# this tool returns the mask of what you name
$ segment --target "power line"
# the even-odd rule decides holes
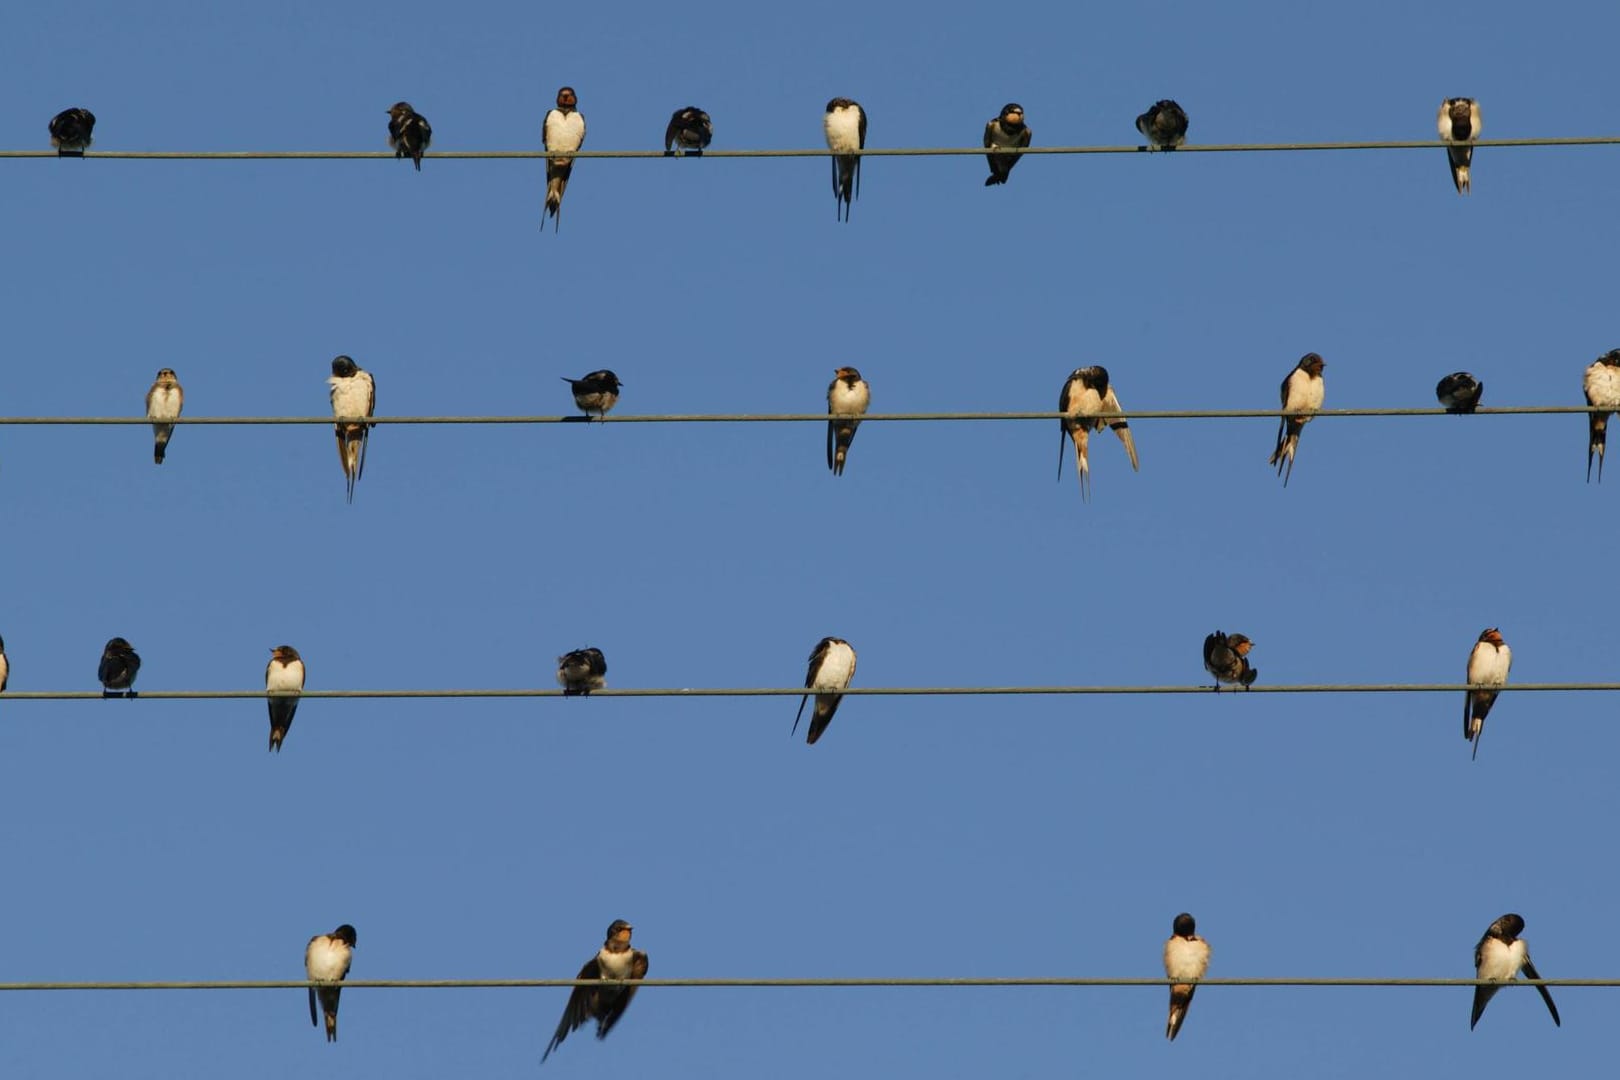
[[[626,985],[653,988],[875,988],[1162,987],[1189,982],[1162,977],[1126,978],[1098,977],[904,977],[836,978],[709,978],[625,980],[550,979],[343,980],[342,989],[527,989]],[[1200,986],[1298,988],[1351,987],[1359,988],[1516,986],[1527,987],[1620,988],[1620,979],[1523,979],[1504,983],[1486,979],[1448,978],[1346,978],[1242,977],[1193,979]],[[99,991],[304,989],[335,985],[307,980],[221,980],[217,981],[166,981],[22,982],[0,983],[0,991]]]
[[[1512,148],[1600,146],[1620,144],[1620,135],[1476,140],[1470,143],[1448,143],[1434,139],[1272,143],[1188,144],[1171,151],[1154,151],[1141,144],[1004,148],[994,151],[999,154],[1036,155],[1243,153],[1385,150],[1433,150],[1463,145],[1485,148]],[[363,160],[394,159],[393,151],[115,151],[85,151],[86,158],[141,160]],[[509,150],[501,151],[429,151],[422,156],[429,159],[466,160],[536,160],[562,155],[574,159],[661,159],[667,155],[661,150],[579,150],[560,155],[540,150]],[[810,158],[834,156],[834,152],[824,148],[712,149],[703,151],[701,158]],[[867,148],[855,154],[864,157],[910,157],[983,156],[991,151],[982,147],[939,147]],[[56,150],[0,150],[0,158],[57,158]]]
[[[562,688],[471,689],[437,689],[307,690],[297,693],[256,690],[165,690],[139,691],[136,700],[262,700],[272,697],[299,697],[306,699],[422,699],[515,698],[563,698]],[[836,692],[850,696],[1022,696],[1123,695],[1213,695],[1211,683],[1201,685],[933,687],[851,687]],[[1457,693],[1486,687],[1494,692],[1620,692],[1620,682],[1568,683],[1524,683],[1485,687],[1462,683],[1396,684],[1334,684],[1256,685],[1243,689],[1222,689],[1221,694],[1245,696],[1251,694]],[[803,687],[772,687],[768,688],[607,688],[591,691],[591,698],[799,697],[814,692]],[[101,700],[101,691],[10,691],[0,694],[0,700]]]

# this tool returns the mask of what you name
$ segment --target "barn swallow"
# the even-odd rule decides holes
[[[369,430],[375,425],[353,422],[353,418],[373,417],[375,408],[375,383],[372,375],[362,369],[347,355],[339,355],[332,362],[332,375],[328,380],[334,417],[338,419],[335,429],[340,459],[346,478],[347,501],[352,504],[356,482],[363,474]]]
[[[600,418],[613,408],[617,401],[622,384],[614,372],[605,368],[588,374],[577,380],[563,377],[563,381],[570,383],[576,406],[585,413],[587,420],[593,414]]]
[[[834,379],[829,385],[827,398],[829,414],[862,415],[867,412],[870,401],[869,385],[855,368],[846,366],[836,370]],[[828,423],[827,444],[827,464],[835,476],[840,476],[843,472],[848,451],[860,422],[859,420],[833,420]]]
[[[1166,1035],[1168,1040],[1174,1041],[1184,1021],[1197,987],[1190,981],[1203,978],[1207,971],[1211,953],[1210,945],[1196,933],[1196,921],[1190,913],[1180,913],[1173,920],[1173,933],[1166,941],[1163,952],[1163,962],[1167,978],[1190,982],[1178,982],[1170,987],[1170,999]]]
[[[825,637],[819,642],[810,656],[805,685],[807,690],[825,691],[842,690],[849,686],[856,668],[856,653],[846,640],[834,637]],[[815,696],[815,703],[812,720],[808,730],[807,744],[814,744],[822,735],[840,705],[842,694],[819,692]],[[795,733],[809,695],[804,695],[801,702],[790,737]]]
[[[833,188],[839,216],[847,223],[852,202],[859,194],[861,156],[851,152],[864,149],[867,129],[867,118],[861,106],[851,99],[838,97],[828,101],[824,118],[824,132],[828,147],[835,155],[832,165]]]
[[[1124,446],[1134,470],[1139,470],[1139,460],[1127,420],[1123,416],[1110,419],[1097,415],[1101,413],[1119,413],[1123,411],[1110,383],[1108,371],[1099,365],[1075,369],[1067,379],[1060,394],[1059,411],[1065,415],[1060,422],[1059,479],[1065,454],[1064,435],[1073,440],[1079,481],[1084,500],[1089,500],[1090,486],[1088,451],[1089,432],[1100,432],[1105,425],[1113,429]]]
[[[1026,125],[1022,106],[1016,103],[1005,104],[997,117],[990,120],[985,126],[983,144],[985,148],[1028,148],[1031,144],[1032,130]],[[990,153],[986,155],[991,174],[984,182],[985,186],[1005,184],[1012,170],[1022,158],[1021,154]]]
[[[1448,98],[1443,101],[1438,113],[1437,127],[1440,139],[1448,143],[1465,145],[1452,145],[1447,148],[1449,165],[1456,189],[1459,194],[1468,194],[1470,190],[1470,170],[1473,147],[1466,142],[1479,138],[1482,122],[1480,110],[1476,100],[1471,98]]]
[[[1614,349],[1600,357],[1587,367],[1582,381],[1587,405],[1608,410],[1589,413],[1589,446],[1587,479],[1590,483],[1593,457],[1597,458],[1599,482],[1601,481],[1606,440],[1606,428],[1611,411],[1620,411],[1620,349]]]
[[[92,132],[97,118],[88,110],[76,107],[67,109],[54,116],[49,124],[51,144],[57,151],[58,157],[73,156],[84,157],[84,152],[93,142]]]
[[[416,112],[408,102],[400,101],[387,110],[390,120],[388,126],[388,144],[395,152],[396,159],[409,157],[413,160],[416,171],[420,171],[423,154],[431,143],[432,129],[426,118]]]
[[[586,124],[582,114],[577,111],[577,96],[572,87],[563,86],[557,93],[555,107],[546,113],[543,124],[543,148],[549,152],[567,153],[580,150],[586,135]],[[542,229],[548,214],[553,220],[554,232],[560,229],[560,208],[564,193],[571,174],[573,159],[569,157],[550,157],[547,163],[547,190],[542,221]]]
[[[1500,982],[1513,981],[1522,969],[1527,979],[1540,981],[1541,977],[1532,964],[1525,941],[1520,937],[1526,924],[1520,914],[1508,913],[1494,921],[1477,944],[1474,955],[1477,979],[1488,979]],[[1476,986],[1471,1015],[1470,1030],[1474,1029],[1498,986]],[[1561,1018],[1547,986],[1536,986],[1556,1026],[1561,1026]]]
[[[688,106],[675,111],[666,129],[664,156],[701,156],[712,140],[713,127],[709,114],[694,106]]]
[[[297,650],[288,644],[271,648],[272,656],[265,673],[267,692],[280,691],[298,693],[302,691],[305,680],[305,667]],[[279,752],[293,720],[298,704],[297,696],[274,696],[268,698],[270,726],[269,750]]]
[[[4,640],[0,637],[0,693],[4,692],[6,688],[9,676],[9,662],[4,650]]]
[[[98,678],[104,687],[103,698],[122,696],[133,699],[138,694],[132,687],[141,665],[141,659],[129,643],[121,637],[115,637],[107,642],[98,667]]]
[[[1283,381],[1280,394],[1282,410],[1289,413],[1299,412],[1295,415],[1281,417],[1275,450],[1267,463],[1274,465],[1287,487],[1302,428],[1311,418],[1306,411],[1313,412],[1323,405],[1325,388],[1322,373],[1326,363],[1317,353],[1306,353]]]
[[[1484,385],[1470,373],[1459,371],[1446,376],[1437,384],[1436,392],[1439,402],[1449,413],[1456,414],[1473,413],[1481,400]]]
[[[1149,142],[1152,149],[1161,150],[1173,150],[1184,143],[1188,127],[1188,119],[1186,113],[1174,100],[1158,100],[1147,111],[1136,118],[1135,124],[1137,129]]]
[[[171,421],[179,417],[183,408],[183,389],[179,383],[175,372],[170,367],[158,370],[156,378],[146,397],[147,417],[153,421],[154,443],[154,462],[161,465],[165,461],[166,447],[172,435],[173,424],[157,421]]]
[[[341,983],[350,969],[353,951],[356,946],[356,932],[353,926],[344,923],[330,934],[318,934],[311,939],[306,949],[305,965],[307,978],[311,981]],[[337,1018],[341,989],[337,984],[329,987],[309,987],[308,996],[312,1026],[317,1024],[316,1006],[317,996],[324,1014],[327,1042],[337,1041]]]
[[[1204,643],[1204,667],[1218,680],[1214,689],[1219,690],[1221,684],[1240,685],[1247,690],[1256,680],[1258,671],[1250,666],[1247,656],[1254,644],[1243,634],[1227,634],[1221,630],[1207,636]]]
[[[597,1023],[597,1039],[605,1039],[626,1010],[636,992],[635,986],[575,986],[572,991],[563,1015],[542,1057],[542,1064],[569,1034],[594,1018]],[[623,920],[615,920],[608,929],[604,946],[578,971],[577,980],[642,980],[649,970],[647,953],[632,948],[630,943],[633,927]]]
[[[605,686],[605,674],[607,669],[604,655],[600,649],[592,647],[572,651],[558,658],[557,681],[563,688],[563,696],[584,696]]]
[[[1512,660],[1511,649],[1506,645],[1498,629],[1489,628],[1482,632],[1470,654],[1467,666],[1466,682],[1472,685],[1501,686],[1506,683]],[[1498,692],[1491,690],[1470,690],[1465,693],[1464,738],[1473,742],[1472,758],[1477,758],[1478,743],[1485,719],[1498,696]]]

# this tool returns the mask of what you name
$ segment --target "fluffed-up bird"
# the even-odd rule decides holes
[[[98,666],[98,678],[103,687],[103,698],[122,696],[132,699],[138,695],[132,687],[141,665],[141,659],[127,640],[116,636],[107,642]]]
[[[1280,395],[1282,409],[1285,414],[1280,421],[1275,449],[1267,464],[1275,465],[1286,487],[1290,478],[1293,464],[1303,426],[1311,419],[1311,414],[1320,409],[1325,398],[1325,385],[1323,379],[1324,360],[1315,352],[1304,355],[1282,383]]]
[[[302,691],[305,681],[305,667],[297,650],[288,644],[272,648],[265,675],[267,693],[282,692],[283,696],[272,696],[267,699],[270,725],[269,750],[279,752],[292,724],[299,700],[296,695]]]
[[[861,158],[855,151],[864,150],[867,130],[867,117],[860,104],[848,98],[836,97],[828,102],[824,117],[824,132],[827,144],[835,156],[832,163],[832,179],[838,217],[847,223],[852,203],[858,196],[860,184]]]
[[[1456,414],[1473,413],[1479,404],[1482,396],[1483,384],[1470,373],[1460,371],[1449,374],[1440,380],[1436,388],[1437,400],[1449,413]]]
[[[555,106],[546,113],[543,123],[543,148],[552,155],[575,153],[582,147],[586,133],[586,124],[583,115],[577,111],[578,96],[572,87],[564,86],[558,90]],[[542,230],[548,215],[552,220],[555,232],[560,229],[560,208],[571,174],[573,158],[564,156],[552,156],[547,159],[547,188],[542,223]]]
[[[389,108],[388,141],[390,148],[394,150],[396,159],[408,157],[413,160],[416,171],[420,171],[422,158],[431,142],[432,134],[431,126],[425,117],[417,113],[409,103],[400,101]]]
[[[607,669],[603,652],[596,647],[572,650],[558,658],[557,681],[563,688],[563,696],[583,696],[605,687],[605,676]]]
[[[1163,963],[1167,978],[1179,981],[1171,986],[1166,1034],[1167,1040],[1174,1041],[1182,1026],[1196,990],[1196,981],[1204,977],[1208,968],[1211,952],[1209,944],[1196,933],[1196,921],[1190,913],[1180,913],[1173,919],[1173,933],[1166,941],[1163,951]]]
[[[1100,414],[1117,414],[1123,411],[1111,383],[1108,371],[1099,365],[1074,369],[1061,389],[1058,410],[1065,415],[1060,422],[1059,480],[1066,451],[1065,437],[1073,441],[1077,472],[1083,500],[1089,500],[1091,486],[1088,451],[1089,433],[1102,431],[1105,426],[1112,428],[1124,446],[1134,471],[1139,471],[1139,460],[1127,419],[1123,415],[1109,416]]]
[[[148,419],[153,421],[154,445],[154,463],[162,465],[174,426],[171,422],[181,415],[184,397],[183,390],[173,369],[164,368],[159,370],[146,398],[146,410]]]
[[[597,1024],[596,1038],[605,1039],[627,1009],[637,990],[635,986],[575,986],[572,991],[560,1022],[542,1057],[542,1063],[574,1031],[594,1019]],[[632,926],[621,918],[608,927],[605,943],[595,956],[585,963],[576,976],[577,980],[642,980],[648,972],[648,953],[631,947]]]
[[[1481,633],[1469,656],[1465,682],[1475,686],[1505,686],[1510,670],[1512,657],[1511,651],[1497,628],[1488,628]],[[1484,722],[1499,694],[1496,690],[1479,689],[1465,691],[1464,726],[1464,738],[1474,743],[1471,758],[1477,758],[1477,750]]]
[[[93,129],[96,122],[95,115],[86,109],[76,107],[64,110],[53,117],[49,124],[50,142],[59,157],[74,156],[83,158],[85,150],[93,143]]]
[[[834,379],[829,385],[827,398],[829,414],[838,414],[860,416],[867,412],[870,402],[870,387],[856,368],[845,366],[836,370]],[[827,436],[827,465],[836,477],[844,471],[846,457],[860,422],[856,419],[836,419],[829,421]]]
[[[1520,914],[1508,913],[1493,922],[1477,944],[1474,955],[1476,979],[1488,979],[1503,983],[1514,980],[1521,970],[1531,980],[1542,979],[1531,961],[1526,944],[1521,936],[1526,924]],[[1499,986],[1476,986],[1471,1015],[1470,1030],[1476,1026],[1488,1003],[1498,990]],[[1547,986],[1536,986],[1556,1026],[1561,1027],[1561,1018]]]
[[[1460,194],[1468,194],[1470,190],[1470,173],[1473,148],[1467,141],[1479,138],[1481,129],[1481,115],[1478,103],[1474,98],[1446,98],[1438,110],[1437,127],[1440,139],[1450,144],[1447,148],[1448,162],[1456,190]]]
[[[1026,148],[1031,145],[1032,133],[1026,123],[1023,107],[1016,103],[1007,103],[997,116],[986,123],[982,144],[988,149]],[[987,187],[1006,183],[1012,170],[1022,158],[1022,154],[993,152],[985,156],[991,173],[983,183]]]
[[[1188,117],[1180,105],[1172,100],[1164,99],[1156,102],[1136,118],[1135,127],[1147,139],[1153,150],[1173,150],[1184,143],[1188,127]]]
[[[1583,388],[1587,405],[1602,410],[1589,413],[1589,436],[1587,482],[1591,480],[1593,457],[1597,460],[1599,481],[1601,482],[1606,441],[1606,428],[1611,412],[1620,411],[1620,349],[1614,349],[1601,356],[1586,368],[1583,380]]]
[[[810,656],[805,685],[806,689],[816,691],[812,720],[808,728],[807,745],[816,743],[837,711],[843,694],[835,692],[847,689],[856,670],[856,653],[846,640],[834,637],[824,637],[817,645]],[[795,734],[809,696],[802,697],[790,738]]]
[[[305,964],[307,980],[334,985],[308,988],[310,1018],[313,1025],[317,1025],[317,998],[325,1021],[326,1038],[329,1043],[337,1041],[337,1021],[341,990],[340,984],[349,972],[357,939],[354,927],[345,923],[329,934],[319,934],[311,938],[306,948]]]
[[[591,372],[579,379],[560,377],[570,384],[575,405],[585,414],[587,420],[593,415],[601,419],[617,402],[622,383],[612,370],[603,369]]]
[[[1240,633],[1228,634],[1219,630],[1206,636],[1203,653],[1205,669],[1217,679],[1214,689],[1218,690],[1222,684],[1239,685],[1247,689],[1253,684],[1259,672],[1249,664],[1247,657],[1253,646],[1252,640]]]
[[[336,419],[335,430],[340,460],[346,479],[347,502],[352,503],[356,484],[363,474],[369,431],[374,425],[357,421],[374,416],[376,395],[374,378],[346,355],[338,355],[332,362],[332,374],[328,380],[331,406]]]
[[[688,106],[675,111],[666,127],[664,156],[701,156],[704,149],[709,146],[713,136],[713,127],[710,115],[695,106]]]

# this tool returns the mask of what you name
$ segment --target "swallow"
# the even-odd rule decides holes
[[[161,421],[171,421],[179,417],[183,408],[183,389],[177,379],[176,374],[170,367],[159,370],[146,398],[147,417],[153,421],[154,443],[154,462],[161,465],[165,461],[166,447],[171,437],[174,424]]]
[[[1446,376],[1437,384],[1436,392],[1439,402],[1448,413],[1457,414],[1473,413],[1481,400],[1484,385],[1470,373],[1459,371]]]
[[[344,923],[330,934],[319,934],[310,939],[306,951],[305,962],[307,978],[311,981],[337,984],[343,981],[350,969],[353,951],[356,946],[356,932],[353,926]],[[317,996],[324,1014],[327,1042],[337,1041],[337,1018],[341,990],[340,986],[309,987],[308,996],[311,1023],[317,1024]]]
[[[1127,420],[1122,416],[1110,419],[1097,415],[1101,413],[1119,413],[1123,411],[1110,383],[1108,371],[1100,365],[1074,369],[1061,390],[1058,410],[1065,415],[1060,422],[1059,480],[1065,453],[1065,435],[1073,440],[1079,481],[1083,499],[1089,501],[1090,483],[1088,452],[1089,432],[1102,430],[1105,425],[1113,429],[1124,446],[1134,471],[1139,471],[1139,460]]]
[[[1479,138],[1482,123],[1480,110],[1477,101],[1471,98],[1448,98],[1443,101],[1438,113],[1437,127],[1440,139],[1453,145],[1447,147],[1449,168],[1458,194],[1468,194],[1470,190],[1470,170],[1473,147],[1468,142]]]
[[[867,118],[861,106],[850,98],[836,97],[827,103],[824,119],[824,131],[827,144],[834,155],[832,166],[833,187],[839,217],[847,223],[852,202],[859,195],[861,157],[853,151],[863,150],[866,140]]]
[[[141,665],[141,659],[129,643],[121,637],[115,637],[107,642],[98,667],[98,678],[104,688],[103,698],[121,696],[133,699],[137,694],[132,687]]]
[[[617,401],[622,384],[614,372],[605,369],[592,372],[578,379],[563,377],[563,381],[570,382],[575,403],[588,419],[593,414],[600,418],[613,408]]]
[[[1598,478],[1601,483],[1606,439],[1606,428],[1610,412],[1620,411],[1620,349],[1614,349],[1600,357],[1587,367],[1582,381],[1587,405],[1607,410],[1589,413],[1589,447],[1587,481],[1591,480],[1591,468],[1594,454],[1598,465]]]
[[[83,158],[85,150],[93,143],[92,133],[97,118],[88,110],[76,107],[64,110],[53,117],[49,124],[50,140],[59,157],[74,156]]]
[[[9,663],[4,650],[4,640],[0,637],[0,693],[4,692],[6,688],[9,676]]]
[[[709,114],[694,106],[687,106],[674,112],[666,128],[664,156],[702,156],[703,150],[709,146],[713,135],[713,126]]]
[[[585,140],[586,124],[583,115],[577,111],[577,96],[573,88],[565,86],[558,90],[555,107],[547,112],[543,124],[543,148],[549,152],[567,153],[579,150]],[[542,221],[542,229],[548,214],[553,220],[554,232],[560,229],[560,208],[564,193],[571,174],[573,159],[569,157],[550,157],[547,164],[547,190]]]
[[[829,385],[827,398],[829,414],[861,416],[867,412],[870,401],[869,385],[855,368],[846,366],[836,370],[834,379]],[[848,451],[860,422],[858,419],[838,419],[829,422],[827,437],[827,465],[835,476],[842,476]]]
[[[982,145],[987,148],[1028,148],[1031,144],[1032,130],[1025,124],[1023,107],[1015,102],[1004,105],[998,116],[986,122]],[[1011,171],[1023,157],[1019,154],[992,153],[985,155],[990,169],[990,175],[983,184],[987,187],[1006,183]]]
[[[1258,670],[1250,666],[1247,656],[1253,646],[1252,641],[1243,634],[1227,634],[1221,630],[1207,636],[1204,643],[1204,666],[1217,680],[1214,689],[1218,691],[1221,684],[1240,685],[1247,689],[1256,681]]]
[[[1512,654],[1497,628],[1489,628],[1482,632],[1470,653],[1465,680],[1472,685],[1501,686],[1506,683],[1511,664]],[[1471,758],[1477,758],[1478,743],[1485,719],[1498,696],[1498,690],[1470,690],[1465,693],[1464,726],[1464,738],[1474,743]]]
[[[340,459],[346,478],[347,501],[352,504],[356,482],[363,474],[369,430],[375,425],[354,422],[354,418],[373,417],[375,409],[375,383],[372,375],[362,369],[347,355],[339,355],[332,362],[332,374],[328,381],[333,412],[338,421],[335,430]]]
[[[388,126],[388,144],[395,152],[396,159],[410,157],[413,161],[416,171],[420,171],[423,154],[431,143],[432,129],[426,118],[416,112],[408,102],[400,101],[387,110],[390,120]]]
[[[1184,143],[1188,127],[1188,119],[1186,113],[1174,100],[1158,100],[1147,111],[1136,118],[1135,127],[1149,142],[1151,149],[1164,151],[1173,150]]]
[[[557,681],[563,688],[563,696],[586,696],[592,691],[604,688],[607,668],[604,655],[600,649],[592,647],[572,651],[558,658]]]
[[[627,1009],[636,992],[635,986],[575,986],[560,1021],[542,1057],[542,1064],[569,1034],[594,1018],[597,1023],[597,1039],[605,1039]],[[577,980],[642,980],[648,970],[648,953],[631,948],[632,926],[623,920],[616,920],[608,927],[605,944],[578,972]]]
[[[806,690],[817,690],[813,715],[808,731],[807,744],[812,745],[818,741],[838,709],[842,695],[824,691],[840,691],[848,687],[856,670],[856,653],[846,640],[834,637],[825,637],[819,642],[811,654],[805,684]],[[790,737],[795,734],[809,695],[804,695],[801,702]]]
[[[281,691],[296,695],[302,691],[305,680],[305,667],[297,650],[288,644],[271,648],[272,655],[265,672],[267,693]],[[298,704],[298,696],[273,696],[268,698],[270,726],[269,750],[279,752],[293,720]]]
[[[1288,414],[1298,411],[1298,415],[1286,415],[1281,418],[1275,449],[1268,463],[1274,465],[1287,486],[1302,429],[1311,417],[1306,413],[1320,409],[1323,403],[1325,389],[1322,373],[1326,362],[1316,353],[1307,353],[1283,381],[1280,394],[1282,410]]]
[[[1210,945],[1196,933],[1196,921],[1190,913],[1180,913],[1173,920],[1173,933],[1166,941],[1163,951],[1163,962],[1167,978],[1188,981],[1178,982],[1170,987],[1170,1000],[1166,1034],[1167,1040],[1174,1041],[1184,1021],[1197,987],[1192,981],[1203,978],[1207,971],[1211,953]]]
[[[1476,978],[1505,982],[1515,979],[1521,969],[1528,979],[1540,981],[1541,977],[1532,963],[1525,943],[1520,936],[1525,928],[1524,918],[1515,913],[1508,913],[1494,921],[1477,944],[1474,955]],[[1500,986],[1475,986],[1470,1026],[1471,1031],[1476,1026],[1488,1003]],[[1561,1018],[1547,986],[1536,986],[1556,1026],[1561,1027]]]

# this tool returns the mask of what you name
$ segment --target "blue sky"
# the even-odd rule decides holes
[[[1617,812],[1611,699],[1504,695],[1471,764],[1453,696],[848,699],[817,747],[789,740],[794,700],[305,701],[280,756],[266,755],[263,702],[0,702],[0,829],[10,880],[0,979],[297,979],[309,935],[356,925],[355,978],[569,977],[623,916],[658,976],[1155,975],[1173,915],[1189,909],[1215,949],[1211,975],[1468,977],[1478,934],[1513,909],[1547,978],[1613,975],[1613,951],[1588,945],[1620,881],[1603,829]],[[1054,476],[1055,423],[866,425],[839,480],[825,472],[820,425],[378,427],[351,507],[327,427],[179,428],[159,469],[144,427],[0,427],[5,637],[14,690],[89,689],[102,643],[121,634],[142,652],[141,689],[256,689],[272,644],[299,647],[313,688],[547,686],[564,650],[603,647],[612,687],[796,685],[819,637],[850,639],[863,686],[1196,683],[1206,632],[1249,633],[1262,683],[1453,681],[1482,628],[1501,626],[1520,682],[1615,679],[1605,600],[1620,481],[1587,486],[1581,416],[1317,420],[1286,492],[1268,468],[1270,420],[1138,421],[1139,475],[1110,437],[1095,445],[1093,502]],[[981,158],[871,159],[849,226],[835,224],[825,160],[580,161],[558,235],[539,235],[542,163],[1,161],[9,339],[0,415],[135,415],[158,367],[178,369],[191,415],[322,414],[331,356],[346,352],[376,376],[381,415],[568,412],[564,375],[617,370],[625,413],[818,411],[836,366],[864,373],[877,411],[1050,409],[1072,367],[1104,363],[1126,408],[1266,408],[1303,351],[1325,356],[1329,407],[1430,406],[1436,379],[1461,367],[1484,379],[1486,404],[1579,404],[1581,369],[1614,345],[1612,148],[1478,151],[1471,197],[1458,198],[1435,151],[1033,158],[988,191]],[[1133,117],[1159,96],[1181,101],[1195,142],[1428,138],[1441,97],[1479,97],[1487,137],[1604,134],[1617,13],[1601,4],[1456,8],[1154,5],[833,9],[824,6],[423,4],[55,5],[11,12],[0,79],[0,147],[45,148],[48,117],[73,104],[97,113],[96,149],[383,149],[387,106],[403,97],[433,122],[436,149],[531,149],[558,85],[576,87],[593,149],[658,147],[671,110],[696,103],[714,116],[716,148],[814,147],[830,96],[863,102],[872,147],[972,145],[1004,101],[1022,102],[1037,145],[1134,142]],[[606,1044],[577,1035],[545,1067],[554,1076],[1172,1075],[1579,1074],[1609,1063],[1602,990],[1559,990],[1560,1030],[1528,990],[1501,994],[1470,1035],[1467,990],[1203,990],[1176,1045],[1163,1042],[1164,990],[646,990]],[[0,1068],[13,1075],[529,1075],[567,991],[349,991],[335,1048],[307,1023],[302,991],[9,995],[0,1011]]]

